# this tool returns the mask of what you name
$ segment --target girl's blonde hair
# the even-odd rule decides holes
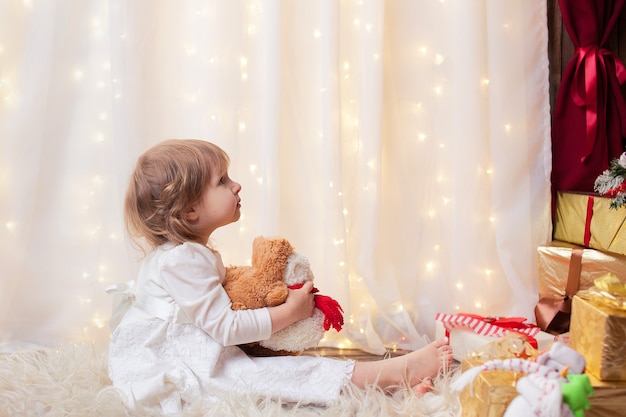
[[[229,157],[221,148],[207,141],[192,139],[172,139],[160,143],[148,150],[138,158],[135,168],[131,176],[125,200],[124,215],[126,227],[130,236],[134,239],[143,239],[151,249],[167,242],[179,244],[188,241],[199,241],[200,237],[184,216],[185,211],[200,200],[206,186],[214,175],[223,175],[228,169]]]

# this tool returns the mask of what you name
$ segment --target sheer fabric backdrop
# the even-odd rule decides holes
[[[107,341],[111,299],[103,290],[109,284],[134,279],[140,255],[130,247],[123,230],[122,205],[127,179],[138,154],[165,138],[203,138],[217,143],[232,156],[230,176],[242,184],[242,219],[216,233],[212,241],[228,265],[249,263],[252,239],[258,235],[287,237],[311,262],[320,292],[336,297],[345,308],[346,326],[340,335],[329,332],[326,344],[383,352],[385,348],[418,348],[433,337],[436,312],[469,312],[487,315],[520,315],[532,319],[537,295],[535,251],[550,238],[549,184],[550,152],[546,8],[542,0],[200,1],[1,0],[0,9],[0,333],[5,350],[27,344],[53,344],[68,340]]]

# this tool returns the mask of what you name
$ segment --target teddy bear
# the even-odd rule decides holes
[[[286,300],[289,288],[294,289],[301,287],[306,281],[314,281],[314,276],[307,258],[296,251],[286,238],[267,238],[259,236],[253,240],[251,266],[227,266],[223,286],[231,300],[233,310],[250,309],[277,306]],[[238,346],[250,356],[266,356],[299,355],[306,349],[317,346],[326,331],[332,327],[339,332],[343,323],[342,309],[338,302],[327,296],[317,294],[318,290],[314,287],[316,307],[312,316],[297,322],[275,333],[268,339]]]

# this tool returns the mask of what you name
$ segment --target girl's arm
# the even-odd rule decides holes
[[[186,243],[172,249],[160,265],[160,272],[162,285],[194,324],[201,328],[214,339],[224,346],[243,344],[267,339],[273,333],[302,318],[310,316],[313,311],[313,294],[310,294],[312,284],[299,290],[290,291],[286,302],[277,307],[232,311],[230,299],[222,286],[219,270],[224,267],[214,253],[199,244]]]
[[[300,320],[310,317],[313,313],[314,307],[314,296],[312,292],[313,284],[311,281],[307,281],[302,288],[295,290],[290,290],[286,301],[282,304],[268,309],[270,314],[272,327],[272,334]]]

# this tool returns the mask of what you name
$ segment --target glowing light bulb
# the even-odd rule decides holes
[[[105,319],[101,316],[97,314],[93,317],[92,321],[95,326],[99,329],[101,329],[105,327],[106,319]]]
[[[84,297],[79,297],[79,303],[83,305],[88,304],[90,304],[92,301],[92,299]]]

